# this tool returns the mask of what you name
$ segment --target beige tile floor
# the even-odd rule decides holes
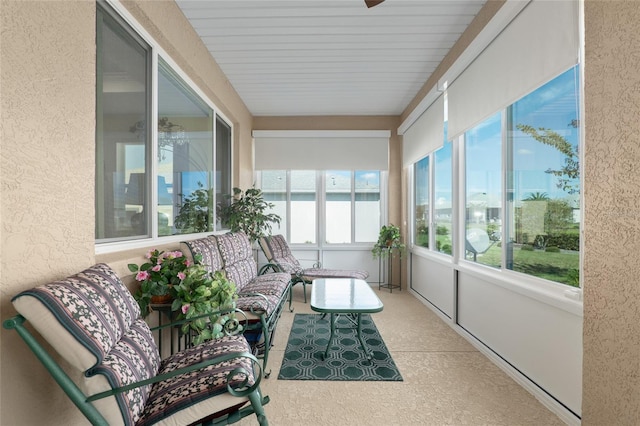
[[[302,288],[298,285],[294,289],[294,313],[284,311],[279,323],[269,361],[272,372],[271,377],[262,381],[262,390],[272,401],[264,407],[271,426],[302,425],[501,425],[509,426],[524,425],[546,426],[563,425],[563,422],[453,330],[428,308],[406,291],[375,290],[385,306],[383,311],[372,316],[404,380],[399,382],[286,381],[277,379],[293,318],[295,313],[311,313],[309,305],[303,303]],[[236,424],[243,426],[258,424],[254,417],[249,417]]]

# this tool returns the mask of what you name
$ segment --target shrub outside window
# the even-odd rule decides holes
[[[423,247],[429,248],[429,226],[430,222],[429,215],[429,158],[428,155],[414,164],[414,204],[415,208],[414,213],[414,230],[413,241],[415,245]]]
[[[507,171],[508,193],[514,196],[508,200],[507,218],[510,225],[506,267],[516,271],[574,286],[579,286],[580,184],[579,174],[578,77],[578,67],[576,66],[514,103],[508,110],[508,130],[509,166]]]
[[[499,243],[501,228],[502,184],[502,113],[498,112],[464,134],[465,147],[465,244],[464,255],[465,259],[497,268],[501,267],[501,247]]]

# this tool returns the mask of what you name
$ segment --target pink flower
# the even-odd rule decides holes
[[[147,252],[145,256],[148,260],[149,259],[152,257],[154,250],[151,250]]]
[[[183,255],[183,253],[182,252],[178,250],[179,251],[174,251],[173,254],[176,258],[182,257]]]
[[[182,305],[181,309],[182,313],[186,315],[186,314],[188,311],[190,307],[190,304],[185,304],[183,305]]]
[[[147,280],[150,276],[148,272],[146,271],[138,271],[135,278],[138,281],[142,281]]]
[[[183,272],[178,272],[177,276],[181,281],[185,279],[186,278],[186,274]]]
[[[189,267],[193,265],[193,262],[188,259],[186,259],[185,263],[186,267]]]
[[[151,271],[157,272],[161,270],[161,265],[157,264],[159,265],[156,265],[151,268],[153,270]]]

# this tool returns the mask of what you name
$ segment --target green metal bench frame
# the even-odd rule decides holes
[[[254,366],[258,367],[257,373],[254,368],[255,383],[251,386],[243,389],[235,389],[227,385],[230,394],[239,397],[247,397],[251,403],[236,411],[203,421],[201,425],[219,425],[232,424],[249,415],[255,414],[260,425],[267,426],[268,422],[263,407],[270,401],[268,396],[261,397],[259,385],[263,374],[258,360],[253,354],[247,353],[223,355],[211,360],[173,371],[172,373],[159,375],[155,377],[94,395],[85,395],[72,379],[65,372],[51,355],[38,341],[25,325],[27,321],[21,314],[3,321],[3,328],[10,330],[15,330],[61,388],[92,425],[109,425],[91,402],[139,387],[148,385],[165,380],[172,377],[232,359],[242,357],[251,359]],[[193,320],[174,321],[151,329],[153,331],[180,325]],[[229,378],[241,372],[236,369],[227,374]]]

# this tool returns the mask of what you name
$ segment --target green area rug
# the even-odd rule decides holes
[[[370,315],[362,315],[362,335],[366,343],[374,355],[370,362],[363,351],[357,336],[356,330],[337,330],[333,342],[332,348],[327,359],[322,361],[322,356],[326,348],[330,334],[329,314],[323,320],[321,314],[296,314],[293,323],[278,378],[282,380],[321,380],[344,381],[403,381],[402,377],[386,347]],[[338,328],[348,324],[347,318],[338,318]]]

